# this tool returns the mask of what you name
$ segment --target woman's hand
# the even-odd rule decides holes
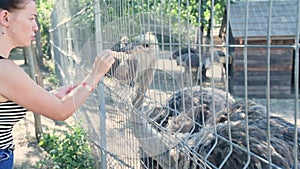
[[[91,87],[95,87],[100,80],[110,68],[114,62],[115,61],[114,56],[114,52],[113,52],[109,50],[104,50],[101,54],[95,58],[94,64],[92,69],[92,73],[83,81],[85,81],[89,84],[94,86]],[[70,86],[65,86],[51,92],[52,93],[58,98],[61,99],[63,98],[76,88],[76,87],[81,83]]]
[[[104,50],[100,55],[96,57],[94,63],[91,74],[90,73],[90,78],[92,78],[92,80],[91,85],[92,83],[95,87],[97,84],[101,79],[108,71],[111,67],[112,65],[115,61],[115,52],[114,52],[110,50]]]
[[[57,98],[61,99],[67,95],[79,85],[77,84],[70,86],[65,86],[53,91],[50,92],[53,93],[54,93],[54,94]]]

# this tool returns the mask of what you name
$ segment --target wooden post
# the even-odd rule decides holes
[[[43,87],[43,81],[40,73],[38,68],[36,58],[34,56],[35,53],[33,52],[31,47],[27,47],[29,48],[24,48],[24,52],[28,59],[29,71],[31,78],[35,81],[40,85]],[[43,132],[42,128],[41,119],[40,115],[37,114],[33,112],[34,114],[35,131],[35,135],[38,142],[40,139],[40,137]]]

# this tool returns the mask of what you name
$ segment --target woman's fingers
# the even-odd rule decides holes
[[[98,55],[95,59],[93,70],[94,73],[93,74],[100,78],[101,77],[105,75],[111,67],[112,65],[115,61],[115,52],[114,52],[110,50],[105,50],[99,55]]]
[[[110,54],[112,55],[108,56],[106,60],[107,60],[109,64],[113,64],[115,61],[115,59],[114,54]]]

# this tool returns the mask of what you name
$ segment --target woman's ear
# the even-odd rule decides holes
[[[8,20],[9,22],[9,15],[10,15],[9,11],[5,10],[0,10],[0,24],[4,26],[8,26],[9,24]]]

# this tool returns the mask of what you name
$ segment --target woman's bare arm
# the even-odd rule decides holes
[[[65,97],[61,99],[50,93],[37,84],[17,65],[10,60],[0,60],[0,94],[4,97],[15,102],[31,111],[45,116],[55,120],[64,120],[73,114],[79,106],[81,106],[88,97],[90,92],[87,88],[82,86],[81,84],[74,88],[75,89]],[[110,52],[102,53],[102,56],[96,57],[92,72],[82,81],[95,87],[100,80],[105,74],[111,66],[114,61],[113,56]]]

